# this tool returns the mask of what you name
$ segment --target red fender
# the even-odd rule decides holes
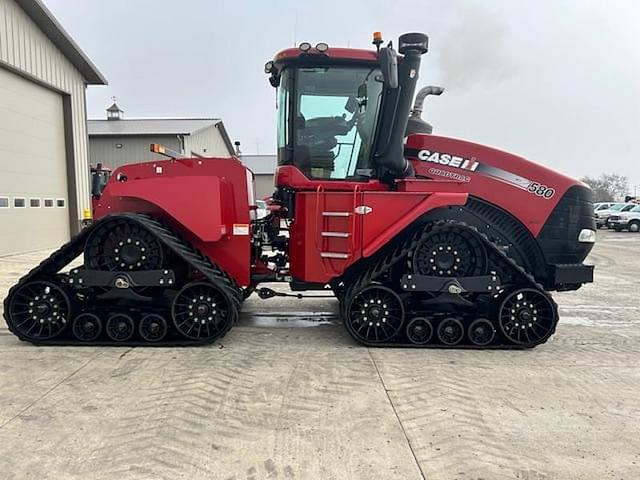
[[[134,179],[123,182],[114,182],[109,185],[109,192],[112,197],[117,197],[142,200],[157,206],[160,210],[165,212],[186,229],[204,242],[216,242],[227,232],[223,217],[220,178],[212,176],[183,176],[181,177],[153,178]],[[204,215],[203,209],[207,209]]]
[[[386,245],[397,235],[417,219],[426,213],[436,208],[454,205],[465,205],[468,196],[466,193],[447,193],[443,192],[428,194],[421,199],[416,197],[417,203],[406,211],[401,208],[412,200],[407,197],[413,196],[415,198],[416,194],[366,192],[364,196],[365,204],[372,208],[372,212],[365,217],[363,225],[363,244],[362,253],[364,257],[369,257]],[[391,204],[395,201],[400,201],[397,209]]]

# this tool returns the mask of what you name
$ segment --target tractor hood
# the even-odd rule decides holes
[[[470,194],[502,208],[520,219],[524,219],[525,226],[534,236],[538,236],[558,203],[572,187],[589,190],[587,186],[580,182],[554,170],[523,158],[497,149],[461,140],[433,135],[415,134],[408,137],[405,146],[405,157],[411,161],[417,176],[466,183]]]

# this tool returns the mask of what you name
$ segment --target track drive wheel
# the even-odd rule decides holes
[[[100,224],[87,240],[84,257],[87,268],[106,271],[130,271],[161,269],[164,259],[163,249],[158,239],[149,231],[134,221],[123,219],[117,219]]]
[[[524,288],[515,290],[505,296],[499,308],[498,315],[498,321],[500,329],[506,338],[515,344],[532,347],[545,341],[554,332],[558,317],[557,307],[551,298],[543,292],[533,289]]]
[[[482,275],[486,273],[488,263],[486,250],[482,241],[478,234],[470,230],[454,225],[445,225],[434,228],[419,244],[413,253],[411,262],[414,273],[425,275],[445,277],[457,277]]]
[[[404,321],[404,307],[401,299],[393,290],[381,285],[370,285],[355,293],[347,302],[344,319],[347,330],[357,340],[364,343],[383,343],[392,340],[402,329]]]
[[[433,327],[431,321],[422,317],[415,317],[407,325],[405,330],[407,338],[412,344],[419,345],[427,344],[431,339],[433,335]]]
[[[178,331],[186,338],[203,341],[212,341],[226,333],[237,317],[237,307],[233,299],[212,283],[204,282],[192,282],[183,287],[174,299],[171,310],[173,323]]]
[[[464,336],[464,328],[460,320],[456,318],[450,317],[442,320],[438,325],[437,332],[438,339],[445,345],[452,346],[461,342]]]
[[[20,337],[30,341],[38,341],[52,339],[61,333],[69,323],[71,309],[69,299],[65,292],[56,284],[46,281],[32,281],[20,286],[11,296],[5,316],[8,324]]]

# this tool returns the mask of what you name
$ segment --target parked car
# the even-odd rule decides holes
[[[610,225],[614,230],[619,231],[626,229],[632,232],[640,232],[640,205],[636,205],[628,211],[611,215],[608,220]]]
[[[596,211],[608,209],[612,207],[612,206],[616,204],[616,202],[596,202],[598,203],[594,203],[594,211]]]
[[[600,228],[604,226],[608,226],[608,220],[610,216],[616,214],[628,211],[635,207],[637,205],[633,203],[617,203],[607,209],[600,210],[595,212],[596,222],[597,228]]]

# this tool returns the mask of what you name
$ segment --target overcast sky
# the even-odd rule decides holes
[[[396,40],[400,33],[420,30],[430,36],[430,51],[423,59],[419,85],[436,84],[447,88],[441,97],[428,99],[425,118],[435,125],[435,133],[471,140],[514,152],[574,176],[615,172],[628,175],[640,191],[640,2],[636,0],[541,0],[533,1],[479,0],[311,1],[302,1],[121,0],[43,0],[110,82],[108,87],[88,88],[88,110],[90,118],[102,118],[112,95],[128,117],[155,116],[222,117],[232,140],[241,140],[244,153],[273,153],[275,149],[275,95],[263,72],[263,66],[277,51],[303,41],[325,41],[331,46],[369,47],[373,30],[382,30],[385,40]]]

